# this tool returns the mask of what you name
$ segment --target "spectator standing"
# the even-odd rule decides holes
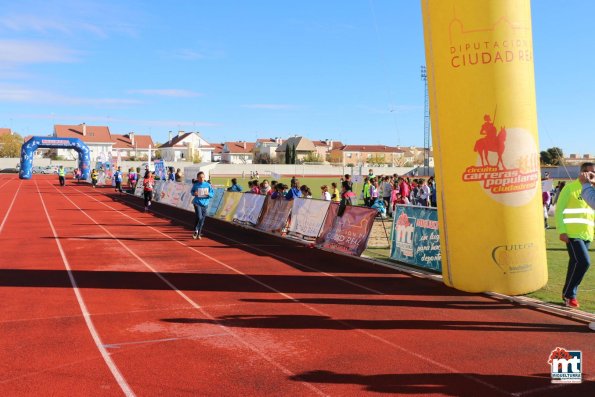
[[[370,181],[370,190],[369,207],[372,207],[379,197],[379,191],[378,182],[376,178],[371,178]]]
[[[384,176],[381,188],[382,192],[382,198],[388,211],[390,212],[390,206],[392,190],[392,184],[390,180],[390,176]]]
[[[370,206],[370,180],[369,176],[364,178],[364,183],[362,189],[362,197],[364,201],[364,205],[368,207]]]
[[[200,171],[197,175],[197,177],[191,189],[191,193],[194,197],[193,202],[192,201],[195,211],[196,221],[193,234],[194,239],[202,239],[202,234],[201,234],[205,219],[210,198],[214,197],[214,192],[211,184],[205,181],[204,172]]]
[[[430,194],[431,192],[429,187],[427,184],[426,180],[422,179],[419,180],[420,184],[419,189],[419,196],[418,205],[422,206],[426,206],[426,207],[430,205]]]
[[[232,184],[227,190],[231,192],[241,192],[242,190],[242,188],[239,184],[238,186],[237,180],[236,178],[232,178],[231,181]]]
[[[562,292],[565,305],[569,307],[580,307],[577,296],[579,286],[590,265],[589,246],[593,239],[595,228],[595,211],[585,201],[581,195],[582,185],[579,178],[563,187],[556,205],[555,218],[560,240],[566,244],[569,257],[569,262],[566,279]],[[594,163],[583,163],[580,169],[581,173],[595,171]]]
[[[179,167],[176,171],[175,176],[175,181],[178,182],[183,182],[183,176],[181,171]]]
[[[59,182],[60,186],[65,186],[65,171],[63,165],[60,165],[58,170]]]
[[[98,182],[99,174],[97,170],[95,169],[93,169],[91,173],[91,177],[92,187],[95,188],[96,188],[97,182]]]
[[[302,194],[298,186],[299,186],[299,182],[298,180],[294,178],[293,181],[292,185],[288,192],[285,195],[285,199],[288,200],[292,200],[297,197],[301,197],[303,195]]]
[[[339,203],[341,200],[341,194],[338,189],[337,184],[336,182],[332,182],[331,185],[332,190],[331,193],[331,200],[334,202]]]
[[[582,185],[581,194],[582,197],[591,208],[595,209],[595,187],[592,185],[595,184],[595,173],[591,172],[582,172],[579,176],[579,180]]]
[[[322,185],[321,188],[321,199],[327,201],[331,201],[331,195],[328,190],[328,186],[326,185]]]

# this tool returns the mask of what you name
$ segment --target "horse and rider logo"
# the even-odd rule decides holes
[[[482,166],[490,166],[489,157],[488,158],[489,152],[495,152],[497,156],[496,168],[500,166],[504,169],[506,169],[502,160],[502,156],[505,150],[505,145],[507,133],[505,127],[502,127],[498,133],[496,127],[492,121],[490,115],[485,114],[484,117],[484,122],[479,133],[486,136],[477,140],[474,147],[474,151],[480,155]]]
[[[463,182],[480,182],[485,190],[496,199],[505,196],[510,198],[503,201],[510,205],[520,205],[520,201],[514,198],[511,193],[527,192],[521,201],[525,202],[530,199],[531,193],[536,187],[539,176],[539,160],[536,154],[534,141],[529,131],[521,128],[507,128],[503,126],[498,129],[495,124],[496,112],[495,110],[493,118],[488,113],[483,116],[484,121],[478,133],[482,136],[475,141],[473,149],[478,155],[477,165],[467,166],[462,176]]]

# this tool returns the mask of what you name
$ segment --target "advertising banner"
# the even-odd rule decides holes
[[[335,217],[331,228],[321,235],[317,241],[323,248],[356,256],[360,256],[366,248],[368,239],[370,234],[377,211],[366,207],[347,206],[342,216]]]
[[[158,176],[163,182],[166,178],[166,176],[165,163],[161,160],[156,160],[154,161],[155,171],[155,175]]]
[[[442,273],[446,284],[467,292],[491,291],[512,295],[525,294],[541,288],[547,281],[547,268],[541,197],[539,144],[538,139],[530,0],[422,0],[430,110],[437,185],[441,191],[438,197],[438,216],[440,227]]]
[[[183,183],[179,182],[170,182],[170,185],[174,185],[171,191],[170,201],[169,204],[173,206],[178,207],[180,206],[181,199],[186,189],[186,187]]]
[[[194,208],[192,202],[193,198],[194,198],[190,191],[191,191],[192,184],[187,183],[183,183],[184,189],[181,195],[180,200],[178,207],[186,210],[193,211],[194,211]]]
[[[330,201],[302,198],[294,198],[291,213],[291,218],[289,228],[289,232],[292,236],[308,240],[314,240],[318,237],[330,204]]]
[[[252,225],[256,225],[258,222],[266,196],[264,195],[247,193],[242,195],[242,197],[236,209],[235,213],[233,217],[234,222],[242,223],[246,223]]]
[[[391,237],[391,251],[390,258],[397,261],[422,267],[440,273],[442,270],[441,265],[440,242],[437,211],[433,208],[412,206],[397,205],[395,211]]]
[[[160,181],[155,181],[155,184],[153,194],[153,200],[157,202],[161,202],[163,198],[162,195],[166,185],[165,181],[158,180]]]
[[[260,230],[272,233],[281,233],[285,228],[292,209],[292,202],[282,199],[277,199],[273,200],[270,196],[267,195],[260,222],[255,226]]]
[[[215,215],[222,201],[225,190],[225,189],[221,188],[218,188],[214,189],[214,195],[209,202],[209,204],[207,208],[207,216],[211,216],[211,217]],[[191,203],[190,207],[193,211],[193,207]],[[191,200],[189,201],[192,201],[192,197]]]
[[[139,197],[143,197],[144,187],[143,183],[141,182],[143,181],[141,178],[137,184],[134,193],[134,195]]]
[[[215,218],[227,221],[232,222],[234,214],[243,194],[238,192],[228,192],[226,191],[223,196],[222,201],[214,217]]]

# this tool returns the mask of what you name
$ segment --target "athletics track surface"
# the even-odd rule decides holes
[[[203,240],[192,240],[190,228],[182,222],[192,222],[193,214],[155,205],[160,214],[139,212],[137,197],[116,198],[112,189],[91,189],[88,185],[59,187],[57,177],[35,176],[30,181],[19,181],[15,175],[0,175],[0,343],[0,396],[40,395],[237,396],[357,396],[389,394],[471,396],[594,396],[595,336],[584,324],[481,295],[461,293],[430,280],[410,276],[392,270],[208,219]],[[558,346],[582,351],[585,382],[579,385],[552,385],[549,378],[548,354]]]

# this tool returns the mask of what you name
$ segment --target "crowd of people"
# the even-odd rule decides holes
[[[281,199],[292,200],[297,197],[308,198],[316,198],[339,203],[343,202],[349,205],[358,205],[358,193],[359,199],[366,207],[375,208],[389,215],[393,213],[396,205],[399,204],[432,207],[436,207],[436,184],[433,176],[427,179],[419,178],[413,179],[395,174],[375,176],[371,168],[369,174],[363,178],[363,185],[361,191],[355,193],[351,175],[347,174],[340,178],[340,185],[336,182],[320,187],[320,194],[315,196],[309,186],[300,184],[299,180],[293,176],[289,185],[273,180],[265,179],[261,181],[257,179],[249,180],[247,193],[269,195],[273,199]],[[232,178],[231,183],[227,190],[233,192],[243,192],[242,188],[238,183],[237,178]]]

